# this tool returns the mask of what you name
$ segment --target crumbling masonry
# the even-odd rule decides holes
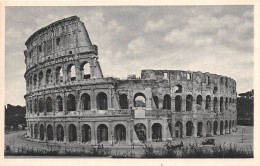
[[[204,137],[230,133],[235,130],[237,122],[236,99],[236,83],[233,79],[223,76],[207,73],[171,70],[142,70],[141,79],[137,79],[133,75],[124,80],[110,77],[104,79],[98,59],[98,47],[91,43],[86,28],[77,16],[73,16],[55,22],[35,32],[26,42],[27,50],[24,51],[26,67],[25,79],[27,92],[25,96],[26,104],[27,134],[29,138],[39,141],[75,142],[95,145],[99,143],[106,144],[129,145],[133,143],[140,143],[154,141],[165,141],[179,138],[194,137]]]

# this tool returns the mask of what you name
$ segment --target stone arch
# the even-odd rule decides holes
[[[52,125],[49,124],[47,127],[47,140],[53,140],[53,129]]]
[[[224,122],[222,121],[220,121],[220,134],[223,135],[224,133]]]
[[[40,126],[40,130],[39,128],[40,132],[40,140],[44,140],[44,125],[42,123]]]
[[[119,96],[119,100],[120,108],[123,109],[128,109],[128,99],[126,94],[120,94]]]
[[[62,125],[60,124],[58,125],[57,125],[56,129],[57,137],[57,141],[64,141],[64,130]]]
[[[207,121],[206,124],[206,135],[207,137],[211,136],[211,134],[212,126],[210,121]]]
[[[187,137],[191,137],[193,134],[193,125],[192,121],[187,121],[186,124],[186,135]]]
[[[186,111],[192,111],[192,107],[193,99],[192,95],[187,95],[186,100]]]
[[[50,69],[49,68],[46,72],[46,84],[48,84],[52,83],[52,70]]]
[[[75,96],[73,94],[69,94],[67,100],[67,110],[70,111],[76,111],[76,103]]]
[[[51,97],[47,97],[46,102],[46,111],[48,112],[52,112],[52,98]]]
[[[43,84],[43,72],[41,70],[38,75],[39,85],[40,86],[44,85]]]
[[[91,128],[88,124],[84,124],[82,127],[82,142],[90,142],[91,140]]]
[[[69,138],[69,142],[73,142],[77,141],[77,133],[76,126],[74,124],[70,124],[68,129],[69,131],[68,130],[69,135],[68,133]]]
[[[205,108],[206,110],[210,110],[211,102],[211,98],[208,94],[206,97],[206,103]]]
[[[81,96],[81,109],[86,110],[91,110],[91,98],[89,94],[85,93],[84,92]]]
[[[213,108],[215,113],[217,113],[217,107],[218,101],[217,97],[214,97],[214,106],[213,104],[214,108]]]
[[[202,122],[198,122],[197,127],[197,137],[202,137],[203,135],[203,123]]]
[[[44,102],[42,98],[40,98],[39,101],[39,111],[41,114],[44,110]]]
[[[152,141],[157,142],[161,142],[162,140],[162,125],[159,123],[154,123],[152,126]]]
[[[68,64],[67,73],[67,80],[70,81],[75,81],[76,79],[76,69],[74,64],[70,64],[69,66]]]
[[[171,107],[171,98],[169,94],[167,94],[164,96],[163,103],[163,109],[169,109],[170,111]]]
[[[90,71],[91,68],[89,63],[88,62],[84,62],[80,65],[81,77],[82,79],[86,80],[91,78],[91,69]]]
[[[99,92],[101,93],[98,93],[96,97],[97,109],[100,110],[107,110],[108,109],[107,96],[104,92]]]
[[[182,108],[182,97],[179,95],[178,94],[175,98],[175,110],[176,112],[180,112]]]
[[[200,95],[198,95],[196,100],[196,104],[201,106],[202,104],[202,96]]]
[[[158,96],[153,96],[153,100],[155,104],[157,110],[158,108],[159,110],[159,100]]]
[[[126,141],[126,129],[124,125],[122,124],[117,124],[114,128],[114,138],[116,143],[122,141]]]
[[[224,100],[223,102],[223,97],[220,97],[220,112],[223,112],[224,108],[223,107]]]
[[[38,139],[38,124],[35,124],[34,127],[34,139]]]
[[[213,128],[213,134],[216,135],[217,135],[218,126],[218,122],[216,121],[214,121]]]
[[[145,141],[146,143],[146,126],[142,123],[137,123],[135,126],[135,131],[137,136],[140,141],[144,143]]]
[[[60,66],[56,68],[56,83],[58,84],[62,82],[63,82],[63,70],[61,66]]]
[[[136,93],[134,96],[134,106],[137,107],[146,107],[146,98],[144,94],[139,92],[140,93]]]
[[[177,121],[175,125],[175,134],[176,138],[182,138],[183,136],[183,126],[181,122],[179,121]]]
[[[60,112],[64,111],[63,110],[63,100],[61,96],[59,94],[56,98],[57,111]]]
[[[105,142],[103,141],[108,141],[108,127],[104,124],[100,124],[97,128],[97,137],[98,143]]]

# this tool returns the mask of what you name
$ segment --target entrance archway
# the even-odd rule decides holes
[[[57,135],[57,141],[64,141],[64,130],[62,125],[58,125],[56,129]]]
[[[228,133],[228,121],[226,119],[225,124],[225,133]]]
[[[191,137],[193,133],[193,123],[190,121],[189,120],[186,124],[186,135],[187,137]]]
[[[37,139],[38,137],[38,125],[36,123],[34,126],[34,139]]]
[[[202,137],[203,135],[202,133],[203,129],[203,123],[202,122],[198,122],[197,127],[197,137]]]
[[[158,123],[154,123],[152,126],[152,141],[157,142],[161,142],[162,140],[162,125]]]
[[[220,123],[220,134],[223,135],[224,134],[224,130],[223,132],[224,128],[224,122],[222,120]]]
[[[218,122],[216,121],[214,121],[213,130],[213,134],[216,135],[217,135],[218,126]]]
[[[70,124],[72,125],[69,125],[69,142],[72,142],[77,141],[77,135],[76,126],[74,124]]]
[[[117,124],[114,129],[114,135],[115,143],[117,143],[121,141],[126,141],[126,130],[125,126],[121,124]]]
[[[177,123],[176,121],[175,128],[175,134],[176,138],[182,138],[183,136],[183,126],[181,122],[179,120]]]
[[[42,123],[40,126],[40,140],[44,140],[44,125]]]
[[[108,127],[104,124],[100,124],[97,129],[97,137],[98,143],[105,141],[108,141]]]
[[[52,125],[49,124],[47,127],[47,140],[53,140],[53,130]]]
[[[145,125],[141,123],[137,123],[135,126],[135,131],[139,140],[144,143],[146,140],[146,126]]]
[[[82,126],[82,142],[90,142],[91,140],[91,129],[89,125],[85,124]]]

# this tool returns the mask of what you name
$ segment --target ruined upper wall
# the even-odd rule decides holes
[[[80,21],[79,17],[73,16],[55,22],[47,26],[42,28],[29,37],[25,43],[28,50],[24,51],[27,70],[33,67],[39,63],[42,63],[48,60],[56,58],[63,56],[74,54],[78,54],[86,52],[91,52],[97,55],[97,47],[91,43],[89,36],[83,22]]]

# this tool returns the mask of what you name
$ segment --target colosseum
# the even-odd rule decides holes
[[[124,145],[141,144],[145,142],[160,142],[195,137],[213,137],[230,133],[235,131],[237,122],[236,99],[236,81],[228,77],[209,73],[174,70],[157,70],[149,69],[140,71],[142,77],[138,78],[134,75],[130,75],[125,79],[110,77],[104,77],[98,59],[98,47],[92,44],[84,24],[76,15],[55,22],[40,29],[30,36],[25,43],[28,50],[24,51],[26,67],[25,77],[26,81],[26,93],[25,97],[26,103],[27,136],[32,140],[36,141],[68,143],[70,142],[96,145],[101,143],[105,145]]]

